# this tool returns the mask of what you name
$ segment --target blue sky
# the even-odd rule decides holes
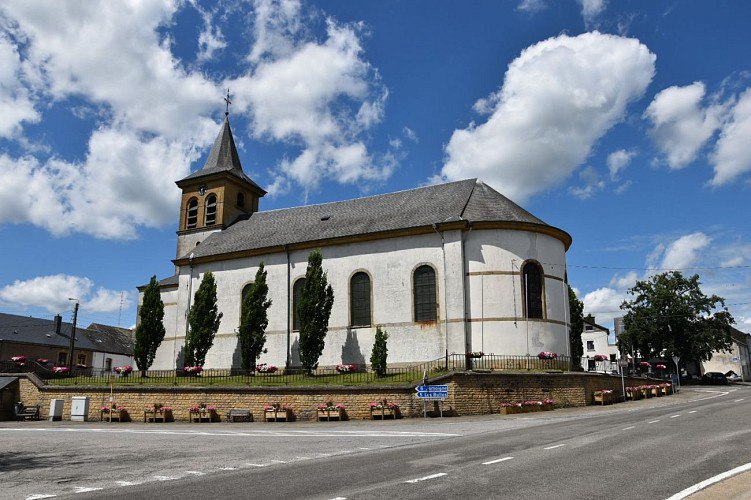
[[[201,167],[223,120],[225,89],[232,91],[231,121],[245,171],[267,191],[261,210],[338,200],[477,176],[549,223],[568,231],[575,241],[568,254],[569,279],[598,321],[609,327],[629,286],[663,268],[701,274],[704,291],[724,296],[741,329],[751,332],[751,237],[747,220],[751,162],[751,65],[749,60],[751,4],[742,0],[717,3],[585,0],[314,2],[288,0],[245,2],[46,2],[10,0],[0,5],[0,234],[3,264],[0,268],[0,311],[49,317],[60,311],[69,320],[74,296],[81,301],[80,321],[134,325],[136,288],[154,274],[164,278],[172,273],[179,197],[174,181]]]

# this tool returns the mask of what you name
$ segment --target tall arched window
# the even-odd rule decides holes
[[[524,292],[524,305],[527,318],[543,319],[543,274],[539,265],[533,262],[524,263],[522,270],[522,289]]]
[[[426,265],[417,268],[414,272],[414,286],[413,290],[414,300],[415,321],[419,322],[430,321],[435,321],[437,317],[436,282],[435,272],[433,268]]]
[[[244,207],[245,203],[245,198],[243,193],[242,192],[238,192],[240,193],[237,193],[237,201],[236,203],[238,207]]]
[[[194,198],[188,202],[187,209],[186,229],[190,229],[195,228],[197,224],[198,212],[198,200]]]
[[[216,224],[217,202],[216,196],[212,194],[206,198],[205,215],[205,225],[207,226]]]
[[[364,272],[357,272],[352,277],[350,283],[350,300],[351,326],[355,327],[360,326],[371,326],[371,286],[370,277]]]
[[[240,300],[240,321],[242,321],[242,307],[248,294],[249,294],[252,287],[253,283],[248,283],[242,288]]]
[[[299,331],[300,325],[299,308],[301,303],[303,287],[304,287],[306,281],[305,278],[301,278],[294,282],[293,289],[293,301],[292,307],[293,315],[292,322],[294,331]]]

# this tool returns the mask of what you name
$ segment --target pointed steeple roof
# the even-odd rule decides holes
[[[266,194],[266,191],[259,186],[249,177],[243,171],[227,116],[226,116],[223,126],[214,143],[209,155],[203,168],[193,173],[177,182],[178,186],[187,181],[219,173],[228,173],[250,184],[261,193]]]

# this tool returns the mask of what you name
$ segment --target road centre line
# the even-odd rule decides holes
[[[50,494],[37,494],[26,497],[26,500],[38,500],[43,499],[56,497],[58,495]]]
[[[750,462],[725,472],[712,477],[683,490],[668,498],[667,500],[680,500],[689,496],[711,485],[741,473],[751,470],[751,462]]]
[[[565,444],[559,444],[552,446],[543,448],[546,450],[549,450],[565,446]]]
[[[740,402],[744,400],[744,398],[742,398],[734,400],[734,402]]]
[[[627,427],[621,430],[627,431],[625,430],[630,430],[635,428],[635,426],[630,426],[628,427]]]
[[[411,480],[405,481],[405,483],[410,483],[412,484],[427,480],[428,480],[440,477],[445,476],[448,474],[446,473],[438,473],[436,474],[435,474]]]
[[[78,494],[81,493],[91,492],[96,491],[102,490],[105,488],[99,487],[76,487],[74,493]]]
[[[508,456],[502,458],[486,462],[483,462],[482,465],[490,465],[513,459],[515,457]]]
[[[660,422],[660,420],[658,419],[659,420],[654,420],[647,423],[651,424]]]
[[[696,413],[696,410],[691,410],[693,411],[689,411],[689,415],[690,414]]]
[[[250,463],[246,463],[247,466],[256,467],[266,467],[270,465],[271,464],[262,464]]]
[[[677,415],[670,416],[669,418],[676,418],[682,416],[679,414],[675,414]]]

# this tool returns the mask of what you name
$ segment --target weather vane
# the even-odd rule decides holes
[[[226,103],[226,107],[225,116],[228,116],[229,112],[229,105],[231,104],[230,95],[230,91],[228,87],[227,91],[227,95],[224,99]]]

